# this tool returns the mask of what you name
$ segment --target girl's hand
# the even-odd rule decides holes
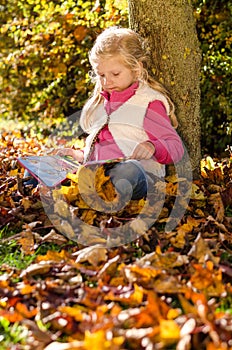
[[[146,141],[137,145],[133,152],[133,153],[131,156],[131,158],[140,160],[143,159],[149,159],[154,155],[155,151],[155,147],[150,141]]]
[[[71,148],[62,148],[55,151],[55,154],[61,156],[69,156],[76,160],[77,161],[81,163],[83,160],[84,156],[83,151],[79,150],[81,149],[76,150]]]

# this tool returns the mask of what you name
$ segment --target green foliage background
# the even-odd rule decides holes
[[[98,34],[106,27],[114,25],[128,26],[128,12],[126,0],[100,0],[92,1],[54,0],[50,1],[42,0],[2,0],[0,7],[0,23],[1,27],[0,44],[0,117],[8,119],[31,121],[39,128],[51,130],[60,121],[81,108],[92,88],[88,73],[89,69],[88,52]],[[202,94],[201,120],[202,124],[202,142],[203,152],[222,152],[230,142],[232,125],[230,94],[231,96],[231,41],[230,30],[232,10],[231,2],[224,0],[192,0],[195,10],[197,29],[203,54],[201,80]]]
[[[193,0],[195,10],[196,24],[202,52],[201,89],[201,119],[202,141],[203,150],[213,155],[214,154],[222,153],[228,145],[232,146],[232,91],[231,87],[232,77],[232,34],[231,30],[232,26],[232,2],[229,0]]]

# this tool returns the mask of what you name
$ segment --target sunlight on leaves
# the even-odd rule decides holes
[[[162,319],[161,321],[160,319],[160,336],[161,340],[171,340],[175,341],[179,339],[180,337],[180,329],[176,322],[172,320],[166,320]]]
[[[92,265],[94,266],[98,266],[100,262],[101,263],[107,261],[107,249],[99,245],[96,245],[85,248],[72,255],[76,256],[77,255],[76,261],[77,263],[84,262],[88,262]]]

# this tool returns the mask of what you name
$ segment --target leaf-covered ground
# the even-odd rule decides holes
[[[83,245],[73,240],[73,234],[62,235],[47,215],[42,204],[39,190],[24,186],[22,178],[23,172],[16,161],[17,157],[26,154],[43,154],[46,150],[46,145],[36,139],[24,139],[19,132],[2,131],[0,142],[0,289],[0,349],[75,350],[117,350],[121,349],[140,350],[166,349],[189,350],[217,350],[232,349],[232,208],[232,166],[230,155],[225,159],[216,161],[209,158],[202,160],[202,177],[192,183],[190,200],[178,225],[170,232],[164,231],[179,187],[178,181],[173,175],[166,179],[166,195],[162,210],[155,224],[131,243],[110,247],[102,244],[102,237],[92,245]],[[141,203],[135,203],[117,217],[106,217],[83,206],[81,210],[73,204],[74,191],[71,195],[67,185],[66,200],[69,205],[65,206],[64,201],[53,209],[65,216],[65,210],[77,211],[76,215],[89,224],[97,224],[107,236],[107,226],[122,225],[133,215],[139,212]],[[140,233],[143,227],[141,223],[133,228],[136,233]]]

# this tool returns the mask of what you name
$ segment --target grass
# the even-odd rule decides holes
[[[21,270],[22,269],[26,268],[35,259],[35,255],[33,254],[29,256],[25,256],[21,250],[20,251],[18,242],[14,239],[15,234],[18,234],[16,233],[11,231],[6,228],[4,228],[4,229],[0,231],[0,267],[4,264],[14,267]]]
[[[21,344],[23,346],[28,335],[28,329],[17,323],[11,325],[9,321],[3,317],[0,317],[0,348],[1,350],[6,349],[12,349],[14,345],[19,344],[17,345]],[[17,347],[17,349],[23,349],[23,347]]]
[[[18,241],[14,238],[17,233],[10,231],[9,232],[6,228],[0,231],[0,267],[4,264],[9,266],[14,267],[19,270],[22,270],[26,268],[35,260],[38,255],[45,255],[48,250],[55,251],[59,252],[63,247],[63,246],[50,242],[43,243],[37,248],[33,254],[29,255],[25,255],[23,251],[20,249],[20,245]],[[70,242],[65,244],[65,246],[69,245],[72,246],[72,242]],[[1,269],[0,272],[1,274]]]

